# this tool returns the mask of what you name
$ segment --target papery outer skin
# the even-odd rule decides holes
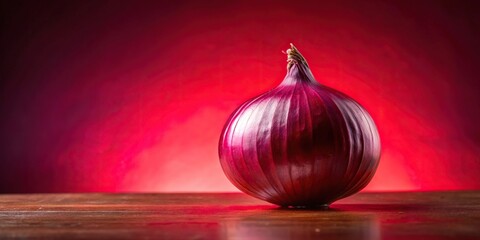
[[[364,188],[372,178],[378,165],[380,156],[380,141],[377,129],[372,119],[365,109],[352,99],[344,94],[316,82],[307,65],[295,63],[289,70],[283,82],[276,88],[244,103],[231,115],[224,128],[219,143],[220,163],[228,179],[240,190],[254,197],[282,206],[318,206],[328,204],[353,194]]]

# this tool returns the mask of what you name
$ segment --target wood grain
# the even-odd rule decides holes
[[[129,194],[14,194],[0,195],[0,238],[91,239],[223,239],[383,239],[480,239],[480,191],[465,192],[384,193],[361,193],[335,203],[328,209],[282,209],[239,193]]]

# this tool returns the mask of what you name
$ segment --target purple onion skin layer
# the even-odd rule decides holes
[[[223,130],[219,144],[220,163],[228,179],[240,190],[254,197],[285,207],[315,207],[328,205],[337,200],[351,195],[363,189],[373,177],[379,162],[381,147],[377,129],[372,119],[365,109],[347,95],[318,83],[314,78],[305,59],[293,45],[287,52],[288,56],[287,75],[279,86],[242,104],[230,117]]]

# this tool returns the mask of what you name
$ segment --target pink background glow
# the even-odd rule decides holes
[[[230,113],[242,102],[279,84],[286,73],[286,56],[281,53],[292,41],[307,59],[318,81],[351,95],[370,112],[378,127],[382,141],[382,158],[376,175],[366,190],[431,190],[480,189],[480,46],[480,22],[474,6],[463,1],[395,1],[251,1],[186,1],[182,3],[153,1],[2,1],[0,117],[0,192],[26,192],[161,191],[168,192],[189,191],[237,191],[226,179],[218,163],[217,146],[221,130]]]

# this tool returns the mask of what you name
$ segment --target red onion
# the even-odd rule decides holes
[[[375,124],[367,111],[351,98],[340,92],[320,84],[315,80],[305,59],[291,43],[291,48],[287,50],[287,75],[279,86],[242,104],[230,117],[223,130],[219,144],[220,163],[228,179],[240,190],[254,197],[285,207],[309,207],[324,206],[355,193],[364,188],[372,178],[378,165],[380,156],[380,140]]]

